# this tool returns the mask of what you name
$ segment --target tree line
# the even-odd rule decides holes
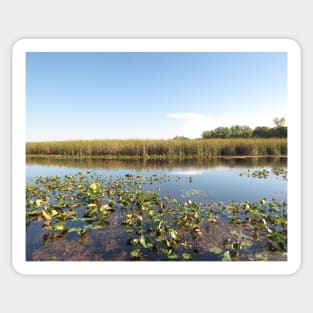
[[[218,127],[213,130],[202,131],[202,139],[217,138],[287,138],[287,128],[288,127],[284,126],[285,122],[285,118],[274,118],[273,121],[276,126],[271,128],[264,126],[259,126],[253,129],[247,126],[234,125],[230,127]]]

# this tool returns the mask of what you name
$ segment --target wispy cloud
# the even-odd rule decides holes
[[[220,122],[222,122],[217,119],[212,118],[205,116],[200,117],[202,118],[197,119],[193,119],[187,120],[181,125],[177,131],[178,135],[187,136],[185,137],[194,138],[200,138],[203,131],[213,129],[219,126]]]
[[[170,113],[166,115],[169,118],[177,119],[192,120],[198,120],[203,118],[203,115],[198,113]]]
[[[167,118],[182,120],[182,124],[180,126],[176,131],[176,135],[181,135],[186,136],[190,138],[196,138],[201,136],[202,131],[207,130],[211,125],[212,127],[212,119],[200,113],[190,112],[186,113],[172,113],[166,114]],[[217,125],[217,123],[213,123],[213,127]]]

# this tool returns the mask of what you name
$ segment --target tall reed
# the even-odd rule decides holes
[[[171,159],[204,158],[218,156],[259,156],[263,155],[278,156],[287,155],[287,138],[251,138],[247,139],[239,138],[233,138],[231,139],[192,139],[186,140],[182,139],[174,140],[137,140],[133,139],[129,140],[86,140],[64,141],[42,142],[30,142],[26,143],[26,154],[31,155],[70,158],[122,158],[167,159]]]

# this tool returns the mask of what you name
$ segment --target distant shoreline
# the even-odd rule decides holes
[[[221,159],[225,160],[240,159],[275,158],[288,158],[288,155],[254,155],[236,156],[232,155],[226,156],[227,155],[219,156],[208,156],[205,158],[200,158],[189,156],[178,158],[179,157],[162,156],[152,155],[147,157],[129,156],[86,156],[82,157],[76,156],[51,155],[31,154],[26,154],[26,159],[30,160],[31,159],[43,159],[66,160],[165,160],[163,161],[170,160],[195,160],[199,159],[203,160],[208,159]]]
[[[216,156],[216,158],[227,159],[238,159],[255,158],[288,158],[288,156],[286,155],[251,155],[237,156],[231,155],[229,156]]]

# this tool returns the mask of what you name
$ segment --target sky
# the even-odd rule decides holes
[[[287,117],[287,54],[276,52],[253,53],[249,52],[228,53],[206,52],[162,52],[158,53],[144,52],[101,52],[89,53],[67,52],[63,53],[31,52],[26,55],[26,129],[27,141],[72,140],[81,139],[166,139],[181,136],[192,138],[200,138],[203,131],[215,129],[220,126],[245,125],[253,128],[257,126],[274,126],[273,117]]]

